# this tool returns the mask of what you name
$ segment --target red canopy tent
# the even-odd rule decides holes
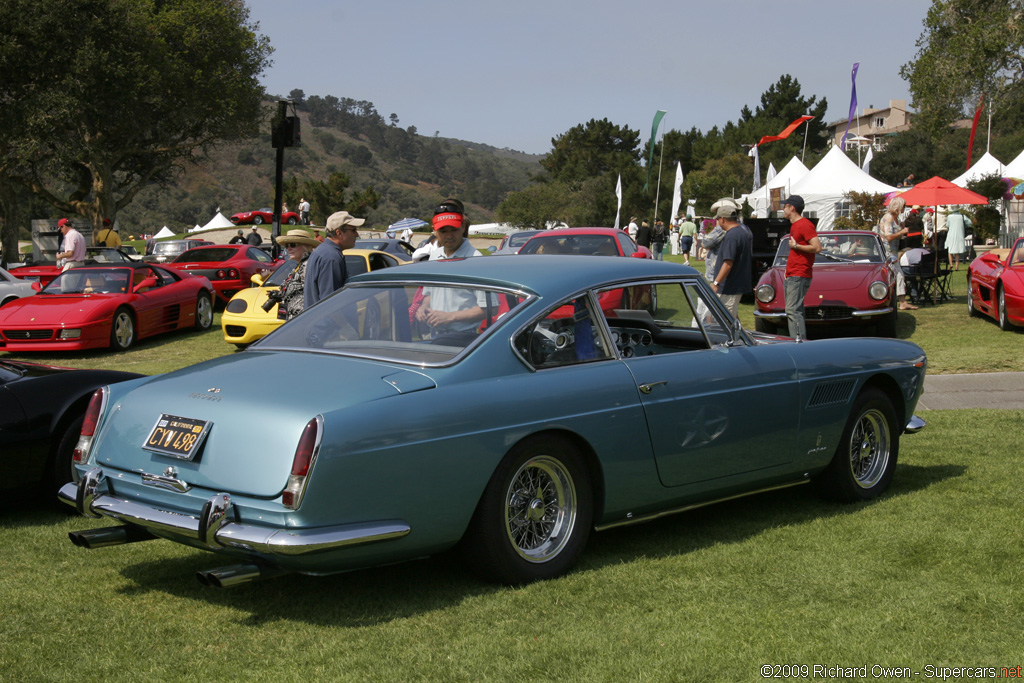
[[[917,205],[924,206],[989,204],[988,199],[981,195],[970,190],[958,186],[940,177],[936,176],[914,186],[898,195],[904,200],[908,206]]]

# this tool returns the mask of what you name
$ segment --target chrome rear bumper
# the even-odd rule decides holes
[[[117,497],[111,493],[102,469],[93,468],[83,474],[78,483],[68,483],[59,490],[58,497],[61,501],[76,508],[81,515],[94,518],[108,517],[149,530],[156,535],[173,535],[196,541],[212,550],[235,549],[274,555],[293,556],[322,552],[344,547],[400,538],[411,532],[411,526],[399,520],[390,520],[325,527],[288,529],[237,522],[237,512],[228,494],[218,493],[207,500],[199,516],[165,510]]]

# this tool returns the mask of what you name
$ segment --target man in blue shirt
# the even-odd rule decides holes
[[[723,204],[715,212],[716,223],[725,231],[725,236],[718,251],[718,267],[711,286],[734,318],[738,318],[738,306],[742,295],[752,291],[752,234],[748,228],[740,223],[738,208],[733,204]]]
[[[352,217],[347,211],[339,211],[330,216],[325,227],[325,239],[308,257],[306,268],[304,291],[304,310],[343,287],[347,278],[343,250],[353,248],[358,237],[358,226],[364,225],[365,219]]]

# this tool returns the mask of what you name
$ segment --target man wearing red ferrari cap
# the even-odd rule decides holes
[[[474,330],[484,316],[484,309],[488,304],[485,293],[473,290],[444,287],[424,287],[421,300],[417,303],[414,314],[415,319],[430,326],[434,336],[449,332]],[[462,202],[456,199],[447,199],[436,208],[432,226],[438,242],[430,253],[429,260],[457,259],[478,256],[480,251],[473,247],[467,236],[469,225]]]
[[[433,218],[433,228],[436,239],[436,245],[428,260],[437,260],[478,256],[480,252],[473,247],[468,238],[469,221],[465,216],[464,204],[458,199],[445,199],[435,210],[435,214]]]

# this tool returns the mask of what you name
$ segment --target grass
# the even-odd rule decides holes
[[[1018,530],[1024,507],[1013,473],[1024,467],[1024,434],[1014,428],[1021,416],[1011,411],[963,410],[925,413],[930,428],[902,440],[901,460],[889,493],[871,504],[840,506],[819,501],[808,486],[764,494],[637,526],[595,534],[578,568],[564,578],[513,589],[479,583],[446,557],[327,577],[289,576],[224,591],[201,587],[191,573],[223,563],[211,554],[160,541],[89,551],[71,546],[65,532],[98,525],[96,521],[49,511],[13,509],[0,514],[3,567],[0,579],[0,678],[6,681],[409,680],[479,681],[756,680],[763,664],[871,666],[1014,666],[1020,663],[1021,614],[1024,609],[1024,539]]]
[[[921,345],[928,357],[929,374],[1024,371],[1024,331],[1002,332],[991,318],[968,318],[966,303],[966,269],[964,267],[950,277],[954,300],[937,305],[925,306],[914,312],[900,312],[897,325],[897,335]],[[70,367],[91,368],[115,368],[147,374],[162,373],[236,351],[234,346],[224,342],[218,312],[208,332],[183,331],[143,340],[128,352],[97,351],[56,354],[22,354],[0,353],[0,358],[5,356]],[[747,302],[740,305],[739,315],[741,323],[748,329],[754,329],[753,303]],[[703,273],[704,262],[691,259],[691,264]],[[666,260],[682,263],[682,256],[666,256]]]

